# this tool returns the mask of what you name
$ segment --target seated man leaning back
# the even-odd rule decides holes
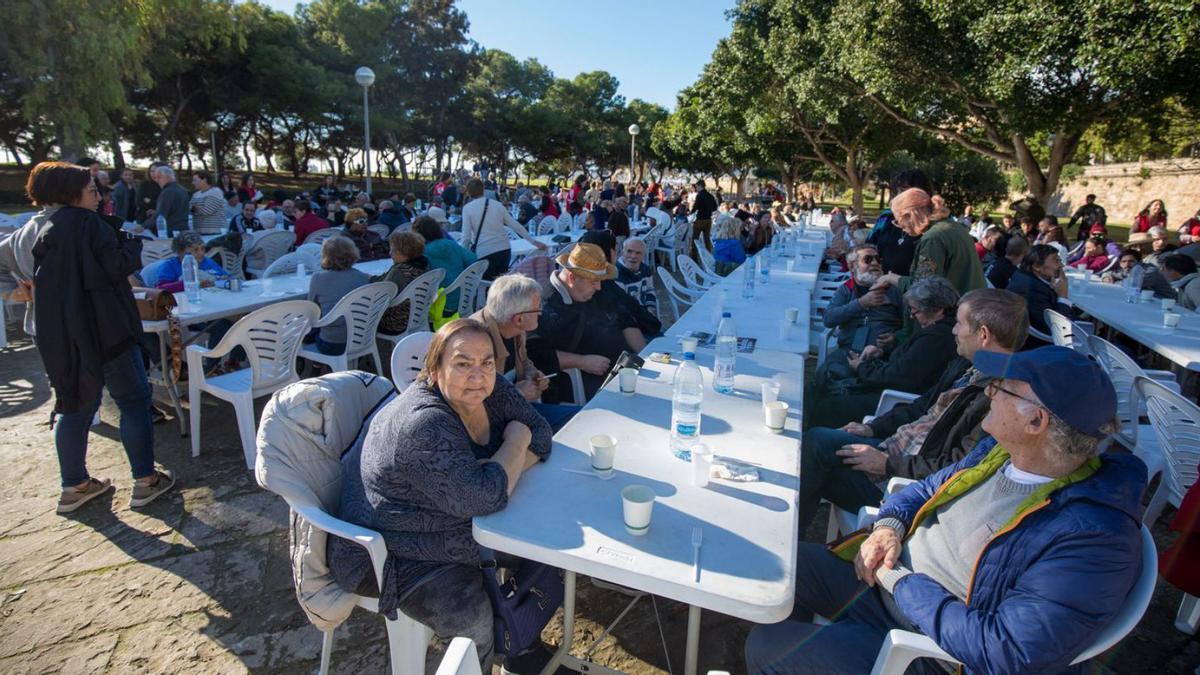
[[[1096,454],[1104,437],[1115,430],[1116,393],[1099,363],[1068,348],[1051,346],[1014,354],[978,350],[974,358],[975,369],[993,379],[985,389],[992,402],[982,427],[989,435],[967,457],[888,497],[869,535],[860,534],[832,548],[801,542],[798,557],[795,612],[789,621],[753,628],[745,647],[749,673],[868,673],[889,630],[896,629],[923,633],[972,673],[1062,673],[1114,618],[1141,573],[1140,502],[1147,476],[1146,465],[1129,453]],[[907,673],[945,672],[941,663],[925,659],[915,661]],[[810,624],[812,612],[832,619],[829,626]]]

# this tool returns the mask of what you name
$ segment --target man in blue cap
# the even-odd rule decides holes
[[[886,499],[869,536],[860,535],[831,548],[801,543],[798,562],[796,608],[792,618],[780,624],[756,627],[747,639],[746,656],[749,673],[868,673],[889,629],[922,632],[972,672],[1062,673],[1114,618],[1141,572],[1140,515],[1147,468],[1130,453],[1096,454],[1103,438],[1115,430],[1116,396],[1112,383],[1096,361],[1064,347],[1052,346],[1014,354],[980,351],[974,357],[975,368],[993,378],[987,388],[991,409],[981,425],[989,435],[965,458]],[[908,672],[944,672],[939,663],[919,659]],[[830,617],[834,623],[824,627],[806,623],[808,612]]]

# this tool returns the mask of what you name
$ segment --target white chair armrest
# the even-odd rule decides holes
[[[581,406],[586,404],[586,397],[582,379],[581,371],[577,368],[570,368],[562,371],[570,379],[572,390],[573,403]]]
[[[878,507],[863,506],[858,510],[856,529],[862,529],[874,523],[878,519],[879,509]]]
[[[909,403],[918,399],[921,395],[912,393],[889,389],[885,389],[881,394],[876,408],[875,415],[877,417],[887,413],[898,404]]]
[[[462,637],[455,637],[446,649],[442,660],[439,665],[435,675],[481,675],[477,650],[475,644],[470,638]]]
[[[862,424],[868,424],[875,419],[876,415],[865,415],[862,420]]]
[[[1181,393],[1181,388],[1176,378],[1176,376],[1172,371],[1164,370],[1146,370],[1142,373],[1147,377],[1155,381],[1176,393]]]
[[[892,629],[887,635],[878,655],[872,671],[872,675],[902,675],[913,660],[924,657],[940,659],[955,664],[959,663],[937,645],[932,639],[927,636],[898,629]]]
[[[892,495],[910,485],[919,482],[919,481],[913,479],[898,477],[893,477],[888,482],[885,489],[885,495]]]
[[[375,531],[335,518],[316,506],[292,503],[289,499],[289,506],[303,519],[322,531],[362,545],[369,553],[378,583],[382,583],[383,567],[387,554],[386,545],[381,534]]]

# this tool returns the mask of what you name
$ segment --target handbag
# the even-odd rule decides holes
[[[143,287],[133,287],[132,292],[141,320],[150,321],[155,321],[167,319],[172,310],[177,304],[173,294],[162,289]]]
[[[485,562],[481,567],[485,589],[492,604],[494,619],[495,654],[515,656],[521,654],[539,642],[542,630],[553,617],[562,604],[565,593],[564,583],[559,569],[545,564],[523,560],[515,571],[502,583],[496,577],[497,568],[494,561]]]

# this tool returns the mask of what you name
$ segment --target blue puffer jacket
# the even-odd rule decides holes
[[[1099,630],[1110,622],[1140,575],[1142,564],[1140,530],[1141,497],[1148,477],[1145,465],[1131,454],[1101,454],[1101,466],[1091,477],[1053,492],[1043,504],[1031,506],[1014,526],[995,535],[978,558],[965,604],[925,574],[911,574],[898,581],[893,592],[898,607],[943,649],[963,663],[968,673],[1060,673],[1073,671],[1069,664],[1094,640]],[[986,437],[968,456],[887,499],[879,518],[895,517],[910,525],[919,510],[953,474],[980,463],[996,443]]]

